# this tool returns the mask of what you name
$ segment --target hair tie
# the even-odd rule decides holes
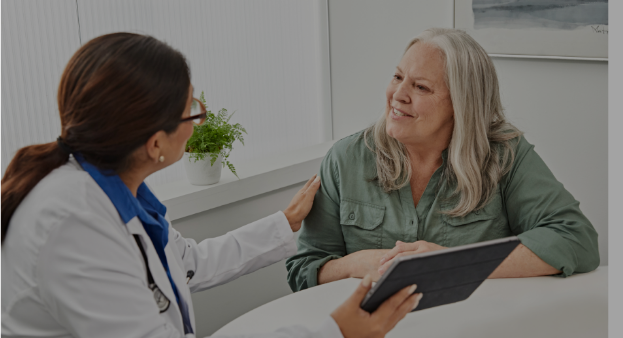
[[[73,152],[73,151],[68,145],[64,143],[61,137],[59,136],[57,139],[57,144],[62,151],[68,154],[72,154]]]

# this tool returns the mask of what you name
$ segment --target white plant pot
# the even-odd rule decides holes
[[[214,163],[214,165],[211,165],[211,159],[209,155],[206,156],[204,160],[197,160],[196,163],[194,158],[190,158],[191,153],[185,152],[183,160],[189,182],[193,185],[209,185],[218,183],[221,177],[222,161],[222,156],[220,155]]]

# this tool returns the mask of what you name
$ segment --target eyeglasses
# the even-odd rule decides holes
[[[204,123],[206,119],[207,115],[206,108],[202,102],[196,98],[193,98],[193,101],[191,105],[191,111],[189,117],[183,118],[180,120],[183,122],[191,120],[195,125],[200,125]]]

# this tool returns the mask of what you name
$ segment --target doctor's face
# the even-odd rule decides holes
[[[165,158],[164,164],[167,166],[176,162],[182,158],[185,150],[186,143],[193,133],[193,122],[189,120],[180,123],[175,131],[168,135],[168,154],[164,154]],[[180,117],[181,118],[189,117],[191,113],[191,108],[193,100],[193,86],[190,85],[185,109]]]

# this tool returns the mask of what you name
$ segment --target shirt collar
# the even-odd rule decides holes
[[[442,154],[442,160],[443,162],[441,163],[445,164],[447,161],[448,152],[448,148],[447,148],[443,150],[441,156]]]
[[[119,213],[124,223],[128,223],[132,218],[137,217],[143,222],[152,223],[158,218],[148,214],[155,212],[163,217],[166,213],[166,207],[157,199],[144,182],[139,187],[135,198],[129,189],[117,174],[111,171],[100,169],[86,161],[81,154],[78,153],[73,155],[84,170],[88,172],[91,176],[107,195]]]

